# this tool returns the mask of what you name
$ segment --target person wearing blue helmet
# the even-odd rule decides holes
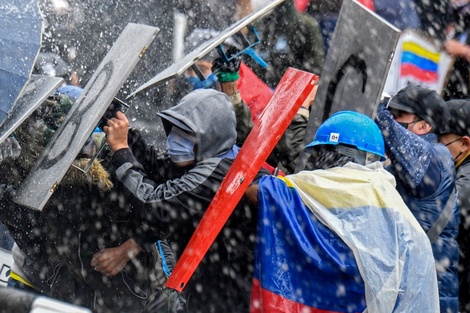
[[[373,120],[363,114],[351,111],[344,111],[334,114],[319,127],[312,142],[304,148],[310,154],[309,169],[284,177],[264,176],[257,185],[250,186],[246,194],[252,205],[258,207],[258,224],[255,257],[255,270],[251,302],[252,312],[303,312],[320,310],[338,312],[410,312],[437,312],[439,308],[437,280],[431,246],[424,232],[405,204],[395,188],[395,179],[382,165],[385,155],[384,142],[380,130]]]

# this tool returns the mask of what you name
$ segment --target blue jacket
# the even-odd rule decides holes
[[[407,205],[426,233],[441,214],[455,186],[456,175],[451,154],[444,145],[438,143],[436,134],[417,135],[407,130],[395,122],[389,111],[383,107],[379,108],[376,120],[384,136],[386,153],[391,162],[389,169],[395,176],[397,183],[397,189]],[[438,277],[440,304],[441,312],[458,312],[458,285],[457,268],[459,256],[459,247],[456,239],[458,234],[460,212],[457,203],[455,203],[452,217],[436,241],[432,243],[433,254],[436,261],[436,268]]]

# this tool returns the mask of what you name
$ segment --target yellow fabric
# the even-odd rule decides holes
[[[20,282],[32,288],[36,288],[33,285],[23,278],[12,271],[10,271],[10,277],[15,280]]]
[[[427,50],[419,45],[413,42],[405,42],[403,45],[403,50],[405,51],[409,51],[419,56],[432,61],[436,63],[439,63],[440,59],[440,54],[438,53]]]
[[[305,171],[284,177],[283,179],[289,187],[293,186],[301,190],[301,196],[307,196],[324,208],[353,209],[357,207],[368,206],[379,208],[397,208],[416,229],[422,229],[418,223],[396,191],[396,182],[394,177],[382,167],[381,163],[377,162],[366,167],[357,164],[349,163],[345,166],[325,170]]]

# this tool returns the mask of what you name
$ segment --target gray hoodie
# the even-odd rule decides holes
[[[225,94],[214,90],[204,89],[193,91],[183,98],[178,105],[159,114],[163,122],[167,135],[173,124],[195,134],[197,139],[197,147],[196,164],[177,177],[158,177],[159,184],[149,179],[143,165],[149,170],[166,168],[168,163],[160,162],[152,156],[157,154],[147,146],[141,151],[135,148],[118,150],[114,153],[112,161],[116,168],[117,178],[134,197],[134,209],[141,220],[135,223],[142,226],[135,230],[134,239],[141,245],[166,237],[171,241],[178,258],[182,252],[232,164],[235,155],[233,146],[236,139],[236,121],[231,101]],[[244,206],[242,201],[234,212],[199,266],[185,290],[191,312],[248,312],[253,268],[254,235],[256,227],[256,211]],[[134,156],[134,152],[142,160],[146,160],[142,166]],[[260,178],[260,173],[255,180]]]
[[[230,150],[235,143],[237,137],[236,126],[237,122],[233,110],[231,101],[226,94],[212,89],[197,89],[184,97],[178,105],[157,114],[161,117],[167,136],[173,124],[184,130],[194,133],[197,139],[196,143],[198,148],[196,158],[197,162],[213,157],[218,156]]]

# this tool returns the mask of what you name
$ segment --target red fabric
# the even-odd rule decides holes
[[[373,11],[375,11],[375,8],[373,0],[358,0],[359,4],[360,3],[369,9]]]
[[[307,8],[310,2],[310,0],[294,0],[294,4],[296,9],[300,12],[304,12]]]
[[[242,99],[247,105],[251,110],[253,122],[257,123],[259,119],[259,116],[264,109],[271,98],[273,92],[246,64],[242,63],[241,64],[239,72],[240,78],[237,83],[238,88]]]
[[[269,291],[262,288],[258,279],[253,279],[252,292],[250,303],[250,313],[277,313],[281,312],[298,313],[306,312],[313,313],[338,313],[340,312],[319,309],[304,305],[293,301],[288,299]]]
[[[430,83],[435,82],[438,80],[438,76],[436,72],[424,70],[418,67],[413,64],[406,63],[401,65],[400,72],[400,76],[411,76],[416,78],[424,82],[426,82]]]

